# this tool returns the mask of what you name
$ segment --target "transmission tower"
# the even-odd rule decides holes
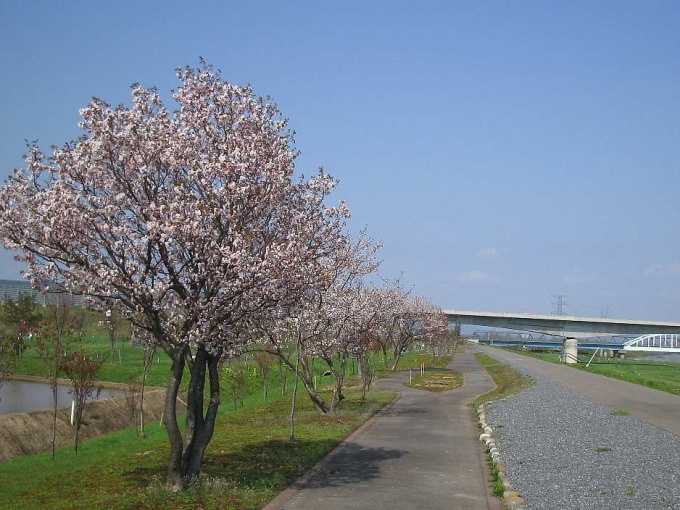
[[[553,295],[551,296],[557,300],[551,303],[554,307],[554,311],[553,315],[561,316],[564,315],[564,308],[567,304],[564,300],[565,295]]]

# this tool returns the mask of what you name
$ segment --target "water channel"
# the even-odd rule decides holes
[[[51,409],[53,405],[52,396],[52,390],[49,384],[36,382],[16,381],[5,381],[0,387],[0,414],[6,414],[46,409]],[[58,407],[66,407],[71,405],[72,397],[69,391],[71,386],[63,385],[58,386]],[[103,389],[99,394],[98,399],[121,398],[125,396],[124,392],[119,390]]]

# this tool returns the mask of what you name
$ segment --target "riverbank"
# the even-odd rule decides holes
[[[6,376],[5,380],[10,381],[33,382],[37,383],[50,384],[50,380],[48,378],[28,375],[19,375],[14,374]],[[103,389],[109,389],[121,391],[127,391],[130,385],[125,383],[121,383],[102,381],[97,381],[97,386]],[[57,378],[57,384],[65,386],[71,386],[72,382],[68,379],[64,378]],[[161,388],[153,388],[157,390]]]
[[[29,455],[50,450],[51,446],[50,436],[52,428],[53,411],[49,409],[24,413],[16,413],[0,415],[0,462],[24,455]],[[130,396],[125,398],[98,400],[86,404],[79,436],[82,441],[135,426],[137,422],[132,410],[136,400]],[[164,409],[165,390],[155,389],[145,392],[144,405],[144,417],[146,422],[156,421],[160,420]],[[56,447],[72,444],[74,431],[70,421],[70,407],[57,409],[56,440]],[[23,378],[14,380],[35,381],[36,378]]]

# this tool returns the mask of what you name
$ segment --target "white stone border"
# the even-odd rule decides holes
[[[501,462],[500,453],[495,441],[492,436],[493,429],[486,423],[484,405],[480,405],[477,410],[477,413],[480,426],[483,431],[479,437],[479,441],[485,443],[488,452],[498,472],[498,478],[505,488],[502,498],[504,508],[515,510],[524,510],[524,500],[519,492],[515,491],[505,475],[504,464]]]

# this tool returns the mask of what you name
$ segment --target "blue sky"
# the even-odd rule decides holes
[[[94,95],[114,104],[129,102],[129,84],[157,86],[164,95],[178,84],[173,71],[179,66],[197,65],[200,56],[221,70],[228,81],[251,84],[257,94],[272,96],[297,133],[298,171],[310,175],[321,165],[342,182],[334,198],[346,200],[353,212],[351,228],[366,226],[371,235],[383,242],[381,274],[401,280],[445,308],[516,312],[552,313],[557,294],[564,296],[566,314],[680,321],[680,1],[440,1],[254,2],[8,1],[0,2],[0,113],[0,178],[22,164],[25,139],[60,145],[78,136],[78,112]],[[18,278],[21,268],[6,251],[0,254],[0,278]]]

